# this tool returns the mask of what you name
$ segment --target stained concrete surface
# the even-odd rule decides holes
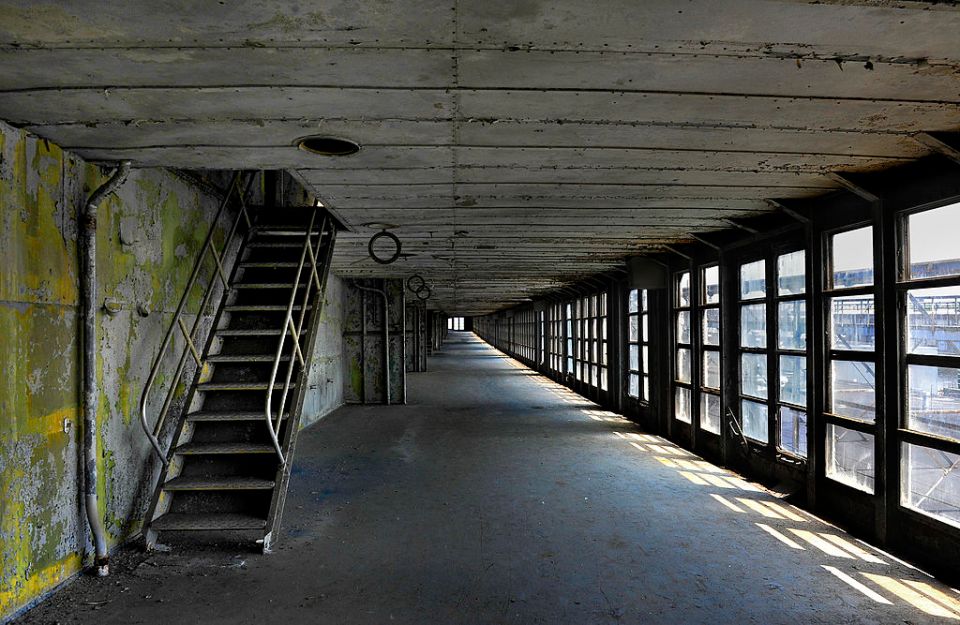
[[[344,406],[300,436],[280,545],[275,554],[262,557],[235,545],[148,555],[129,549],[116,557],[115,574],[107,579],[82,578],[22,618],[24,623],[486,623],[921,623],[960,619],[960,595],[915,570],[665,442],[638,432],[633,426],[514,362],[467,333],[451,333],[451,340],[430,363],[430,372],[411,376],[409,406]],[[757,524],[761,523],[794,543],[791,548]],[[867,594],[836,577],[835,572],[859,584]]]

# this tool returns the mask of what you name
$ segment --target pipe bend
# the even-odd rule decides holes
[[[95,565],[98,577],[109,575],[109,556],[104,528],[99,511],[97,457],[97,407],[99,391],[97,387],[96,372],[97,339],[96,324],[97,305],[96,260],[97,211],[101,202],[111,193],[115,192],[125,180],[131,170],[131,163],[127,161],[120,164],[108,180],[94,191],[87,200],[82,216],[81,240],[81,259],[82,279],[80,284],[83,327],[83,408],[84,497],[86,516],[91,530],[95,551]]]

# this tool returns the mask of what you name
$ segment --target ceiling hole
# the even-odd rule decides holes
[[[345,156],[357,153],[360,149],[360,145],[355,142],[346,139],[324,136],[312,136],[298,140],[298,146],[305,151],[324,156]]]

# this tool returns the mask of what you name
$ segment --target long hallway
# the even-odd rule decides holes
[[[22,622],[141,623],[513,623],[517,624],[660,623],[920,623],[960,619],[960,594],[664,440],[638,432],[630,422],[603,410],[499,353],[469,333],[454,333],[442,352],[431,359],[429,372],[411,376],[408,406],[345,406],[301,434],[279,545],[274,555],[260,556],[222,547],[148,554],[130,549],[116,559],[116,575],[103,581],[84,576],[24,617]]]

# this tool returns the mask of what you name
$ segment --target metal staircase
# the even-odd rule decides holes
[[[211,232],[152,369],[141,399],[141,424],[164,465],[142,528],[148,550],[157,546],[159,532],[240,531],[254,534],[265,552],[270,550],[279,527],[306,389],[306,375],[321,316],[324,291],[336,235],[336,223],[322,207],[274,207],[258,210],[245,207],[238,177],[234,186],[240,198],[240,209],[222,249],[218,250]],[[147,412],[158,373],[178,333],[183,344],[175,376],[164,381],[168,393],[152,428]],[[198,314],[191,330],[185,321],[190,302],[198,299],[197,289],[203,292],[199,310],[208,312],[218,302],[204,347],[197,346],[204,315]],[[232,245],[238,249],[230,276],[222,260]],[[204,264],[214,266],[206,287],[200,287],[198,277]],[[196,367],[192,382],[181,379],[190,360]],[[168,411],[180,416],[174,427],[165,422]],[[166,451],[160,439],[173,441]]]

